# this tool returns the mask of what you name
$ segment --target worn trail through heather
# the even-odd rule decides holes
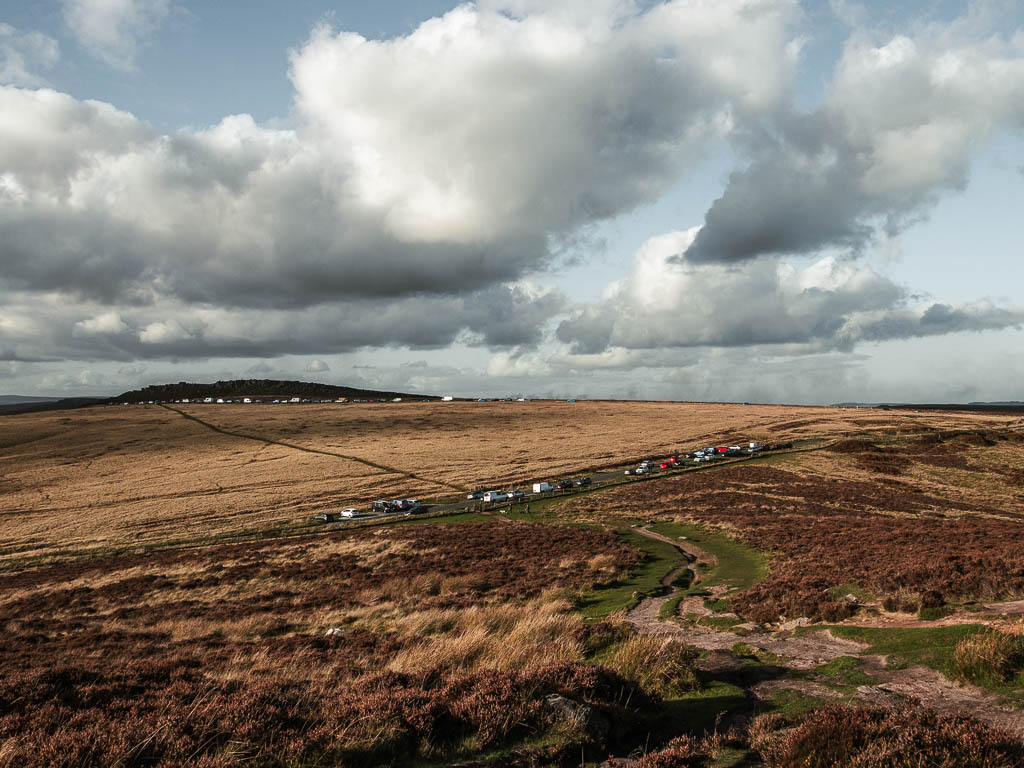
[[[728,650],[740,641],[748,646],[777,656],[781,664],[794,670],[809,670],[842,656],[860,657],[862,670],[876,681],[873,685],[859,686],[856,697],[878,705],[895,706],[912,700],[938,712],[967,714],[1024,737],[1024,711],[1001,705],[999,696],[973,686],[955,683],[936,671],[918,666],[896,669],[889,668],[883,656],[859,656],[866,646],[831,634],[828,630],[814,631],[795,636],[787,632],[752,634],[741,637],[731,632],[692,624],[687,625],[659,618],[660,608],[679,591],[671,583],[687,565],[674,568],[661,582],[668,588],[667,594],[646,598],[626,617],[641,633],[673,637],[703,650]],[[633,529],[640,535],[670,544],[678,549],[689,562],[702,561],[714,564],[715,558],[689,541],[672,539],[641,527]],[[768,694],[771,689],[790,687],[802,690],[808,686],[807,681],[792,681],[791,687],[785,679],[754,685],[751,692],[756,696]],[[683,613],[709,614],[701,598],[696,598],[702,610],[688,610],[697,604],[683,607]],[[694,569],[696,584],[700,577],[700,572]]]

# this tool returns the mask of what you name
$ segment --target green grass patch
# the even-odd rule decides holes
[[[814,670],[816,674],[836,680],[843,685],[856,687],[863,685],[871,685],[876,681],[868,675],[859,669],[859,660],[850,656],[840,656],[825,664],[821,665]]]
[[[918,612],[918,619],[924,621],[932,621],[940,619],[951,614],[953,611],[952,607],[944,605],[945,606],[937,606],[921,607]]]
[[[730,592],[747,589],[766,578],[768,570],[768,560],[765,555],[719,531],[695,525],[675,523],[658,523],[650,526],[651,530],[674,540],[684,536],[697,547],[706,551],[717,559],[717,564],[705,573],[700,583],[693,588],[703,590],[715,586],[727,585]]]
[[[829,595],[835,600],[839,600],[843,598],[847,595],[853,595],[860,603],[871,602],[875,601],[875,596],[855,583],[849,583],[833,587],[828,590]]]
[[[678,729],[678,723],[685,723],[688,731],[699,733],[713,729],[721,716],[747,708],[746,694],[743,688],[721,680],[710,680],[699,690],[679,698],[666,701],[664,707],[664,718]]]
[[[729,598],[705,598],[703,601],[704,607],[713,612],[718,613],[729,612]]]
[[[662,621],[674,619],[678,615],[679,605],[682,601],[687,596],[685,592],[679,592],[671,597],[660,607],[658,617]]]
[[[727,630],[739,624],[743,623],[743,619],[735,618],[711,616],[701,616],[696,621],[697,624],[711,628]]]
[[[686,563],[682,555],[673,545],[643,536],[629,529],[618,529],[614,532],[626,543],[645,553],[645,557],[631,572],[628,578],[585,592],[578,602],[577,607],[585,617],[593,619],[603,618],[618,610],[632,608],[645,596],[657,595],[665,589],[661,581],[673,568]]]
[[[494,518],[474,512],[468,512],[439,516],[415,516],[395,518],[391,524],[399,525],[422,524],[443,524],[481,522],[495,522]]]
[[[886,656],[890,667],[901,668],[911,665],[921,665],[938,671],[951,680],[955,680],[959,677],[953,657],[957,644],[963,639],[990,629],[984,624],[966,624],[949,626],[914,628],[873,628],[838,626],[800,628],[796,632],[797,636],[809,631],[831,630],[834,635],[867,644],[868,648],[862,653]],[[1024,700],[1024,694],[1018,693],[1024,685],[1024,681],[1019,674],[1015,679],[1005,682],[986,680],[976,681],[979,686],[1008,697],[1018,702]]]
[[[789,717],[794,717],[804,715],[821,708],[827,704],[827,700],[803,692],[795,689],[781,688],[771,691],[767,699],[759,709],[759,713],[772,712],[782,714]]]

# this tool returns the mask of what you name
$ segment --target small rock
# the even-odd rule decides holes
[[[340,628],[334,627],[329,629],[325,632],[326,636],[335,636],[344,634],[344,630]]]
[[[607,736],[610,729],[610,723],[603,715],[587,705],[559,694],[549,694],[545,699],[545,706],[555,714],[556,718],[567,724],[574,730],[581,730],[598,743],[603,743]]]
[[[811,624],[811,620],[806,617],[802,617],[781,623],[779,626],[779,631],[788,631]]]

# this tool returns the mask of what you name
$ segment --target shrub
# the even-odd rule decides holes
[[[1024,637],[1006,634],[993,630],[987,630],[965,638],[959,642],[954,651],[954,663],[959,674],[969,681],[986,681],[1005,682],[1011,680],[1024,665]]]
[[[700,684],[694,664],[697,657],[697,650],[672,639],[653,636],[640,636],[627,640],[618,647],[607,664],[625,678],[637,682],[646,692],[667,698],[672,698],[700,688]]]
[[[942,715],[926,710],[895,711],[877,708],[831,706],[804,716],[793,729],[780,731],[773,729],[786,723],[778,719],[752,725],[752,745],[757,749],[768,768],[888,768],[895,765],[904,768],[1008,768],[1020,766],[1024,760],[1024,744],[1007,733],[969,717],[957,715]]]
[[[707,743],[692,736],[684,735],[673,739],[660,750],[646,754],[634,764],[634,768],[702,768],[710,763],[711,755]]]

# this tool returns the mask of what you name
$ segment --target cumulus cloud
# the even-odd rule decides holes
[[[627,278],[610,286],[601,301],[582,307],[560,324],[556,335],[579,355],[599,355],[611,349],[648,350],[667,348],[772,346],[778,354],[804,354],[832,350],[851,351],[858,343],[1021,326],[1024,321],[1024,308],[1002,308],[987,302],[954,306],[941,303],[913,304],[909,290],[868,267],[826,256],[803,268],[767,257],[735,265],[691,263],[686,255],[700,236],[700,228],[653,237],[638,250]],[[619,362],[636,365],[636,360],[627,356]]]
[[[972,149],[1000,128],[1024,123],[1024,36],[993,33],[976,18],[920,27],[900,36],[853,29],[817,109],[798,111],[793,86],[804,37],[797,0],[639,1],[627,0],[481,0],[425,22],[407,35],[377,41],[321,25],[289,57],[295,104],[287,130],[234,114],[211,126],[166,134],[114,106],[48,90],[16,73],[0,94],[0,359],[116,361],[298,355],[297,368],[331,354],[382,347],[441,350],[454,344],[495,350],[483,374],[506,382],[546,376],[556,381],[635,369],[699,370],[701,361],[739,349],[767,350],[766,359],[850,350],[864,343],[1017,326],[1021,310],[988,304],[925,303],[857,258],[880,239],[888,242],[945,194],[966,185]],[[747,161],[708,210],[702,227],[651,239],[599,301],[576,307],[562,292],[538,287],[536,277],[557,262],[557,246],[659,198],[680,181],[711,140],[730,139]],[[131,69],[142,43],[170,12],[169,0],[64,0],[65,19],[80,41],[116,68]],[[862,23],[863,6],[834,0],[832,11],[854,27]],[[14,73],[32,68],[7,54],[0,27],[0,50]],[[553,333],[565,350],[540,352]]]
[[[140,44],[166,20],[171,8],[168,0],[63,0],[63,13],[65,24],[80,44],[92,55],[113,68],[128,71],[135,70]]]
[[[108,311],[73,323],[73,332],[85,334],[118,334],[128,329],[117,311]]]
[[[0,23],[0,84],[6,84],[35,87],[45,85],[47,81],[40,74],[40,70],[52,68],[59,59],[59,46],[53,38],[35,31],[23,33],[7,23]]]
[[[331,370],[329,365],[325,361],[318,359],[314,359],[307,364],[304,369],[306,372],[315,373],[327,372]]]
[[[703,228],[686,255],[691,262],[736,262],[766,254],[810,253],[827,247],[864,248],[879,231],[891,235],[924,216],[943,194],[966,186],[971,152],[1000,126],[1024,126],[1024,35],[1004,37],[978,26],[978,19],[968,17],[950,24],[928,26],[914,35],[896,35],[880,40],[865,32],[854,32],[846,43],[822,107],[807,114],[785,110],[739,128],[735,137],[751,161],[746,169],[731,174],[724,194],[709,207]]]
[[[164,135],[112,106],[51,92],[6,88],[0,95],[0,164],[6,169],[0,188],[5,276],[17,287],[34,291],[63,290],[106,302],[146,300],[151,287],[185,301],[244,306],[306,306],[343,297],[474,291],[517,278],[548,263],[550,240],[655,199],[677,179],[705,138],[722,134],[736,112],[778,103],[788,81],[786,26],[797,10],[791,0],[734,0],[700,8],[678,0],[641,12],[628,3],[602,3],[583,18],[570,4],[489,3],[461,6],[402,37],[378,41],[322,27],[290,58],[298,124],[294,131],[264,128],[245,115],[231,116],[209,129]],[[166,4],[75,0],[66,6],[71,19],[149,19],[166,12]],[[94,23],[121,38],[119,23]]]

